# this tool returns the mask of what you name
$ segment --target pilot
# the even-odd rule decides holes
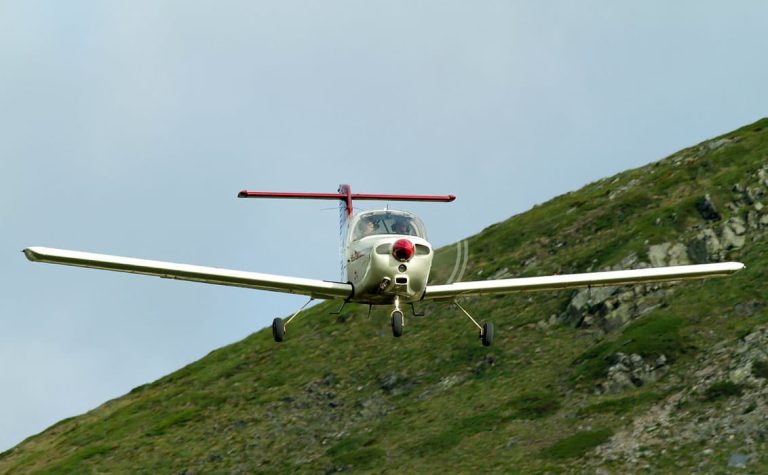
[[[362,236],[368,236],[374,234],[375,227],[375,223],[371,220],[366,220],[364,224]]]
[[[404,234],[408,235],[412,234],[409,224],[403,219],[399,217],[394,223],[392,228],[395,234]]]

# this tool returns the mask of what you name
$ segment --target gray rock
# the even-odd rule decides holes
[[[579,289],[574,294],[570,302],[565,311],[560,316],[560,320],[574,328],[581,326],[585,318],[589,315],[598,315],[602,316],[607,314],[608,308],[605,302],[617,292],[618,287],[599,287],[597,288]]]
[[[669,259],[668,261],[669,265],[673,266],[682,265],[687,265],[691,263],[688,257],[688,250],[686,246],[682,243],[678,243],[671,246],[668,252]]]
[[[726,138],[722,138],[724,139],[711,140],[703,144],[703,150],[713,151],[731,143],[734,140]]]
[[[596,387],[599,393],[608,393],[613,394],[645,385],[645,384],[656,381],[666,374],[668,370],[666,363],[667,359],[663,355],[658,358],[652,363],[648,363],[638,354],[627,355],[618,351],[612,358],[613,363],[608,369],[605,381]]]
[[[649,246],[648,255],[653,267],[660,267],[668,265],[686,265],[691,263],[687,246],[681,243],[663,243],[661,244]]]
[[[736,217],[732,217],[726,223],[728,227],[732,229],[735,234],[740,236],[745,234],[747,230],[744,222],[742,218]]]
[[[696,204],[697,209],[703,218],[708,221],[718,221],[721,219],[721,215],[717,211],[715,206],[711,199],[710,195],[706,193],[706,195],[698,200]]]
[[[650,260],[653,267],[661,267],[667,265],[668,256],[668,252],[671,246],[671,243],[663,243],[661,244],[649,246],[648,255]]]
[[[762,189],[755,187],[747,187],[746,191],[744,195],[746,199],[748,204],[753,204],[759,202],[759,199],[765,195]]]
[[[741,384],[745,382],[751,375],[751,367],[742,367],[733,370],[729,373],[728,377],[730,381],[737,384]]]
[[[734,314],[739,317],[750,317],[766,306],[763,302],[756,300],[751,300],[751,301],[740,303],[734,305]]]
[[[380,388],[385,392],[390,392],[394,389],[398,382],[398,378],[397,374],[392,372],[387,374],[380,377]]]
[[[631,253],[620,262],[613,270],[619,270],[630,269],[634,268],[638,261],[638,257],[636,253]]]
[[[761,185],[768,187],[768,171],[765,169],[760,169],[757,174],[760,181]]]
[[[739,468],[745,468],[749,460],[749,456],[744,454],[736,453],[732,453],[729,458],[728,463],[728,467]]]
[[[760,219],[759,215],[756,211],[752,210],[750,210],[747,214],[747,224],[749,228],[749,229],[754,230],[758,229],[760,226],[759,218]]]
[[[695,238],[690,241],[688,247],[688,256],[693,263],[699,264],[721,260],[723,247],[716,233],[711,229],[707,228],[700,231]]]
[[[742,234],[737,233],[731,226],[726,225],[723,226],[721,235],[722,241],[722,245],[725,250],[734,250],[739,249],[744,246],[746,241],[746,237]]]

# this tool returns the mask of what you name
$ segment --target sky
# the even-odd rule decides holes
[[[3,0],[0,9],[0,452],[64,418],[80,414],[268,326],[274,317],[289,315],[304,303],[304,297],[28,262],[19,251],[37,245],[311,278],[339,280],[338,219],[335,203],[236,199],[239,190],[332,192],[347,182],[355,192],[380,193],[456,194],[451,204],[392,204],[420,214],[435,246],[449,245],[551,198],[612,174],[645,164],[768,115],[767,3],[763,1],[481,1],[315,1],[269,0],[250,2]]]

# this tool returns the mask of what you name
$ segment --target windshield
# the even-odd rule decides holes
[[[352,239],[356,240],[373,235],[383,235],[388,234],[417,236],[426,239],[426,235],[423,224],[420,219],[408,213],[395,211],[373,211],[375,212],[362,213],[354,227]]]

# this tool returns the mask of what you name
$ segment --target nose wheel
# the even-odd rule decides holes
[[[394,303],[395,307],[391,314],[391,323],[393,335],[395,337],[401,337],[403,333],[404,321],[404,315],[400,308],[400,301],[399,296],[395,296]]]
[[[401,337],[403,333],[404,317],[402,311],[398,310],[394,310],[391,315],[391,321],[393,336],[396,337]]]

